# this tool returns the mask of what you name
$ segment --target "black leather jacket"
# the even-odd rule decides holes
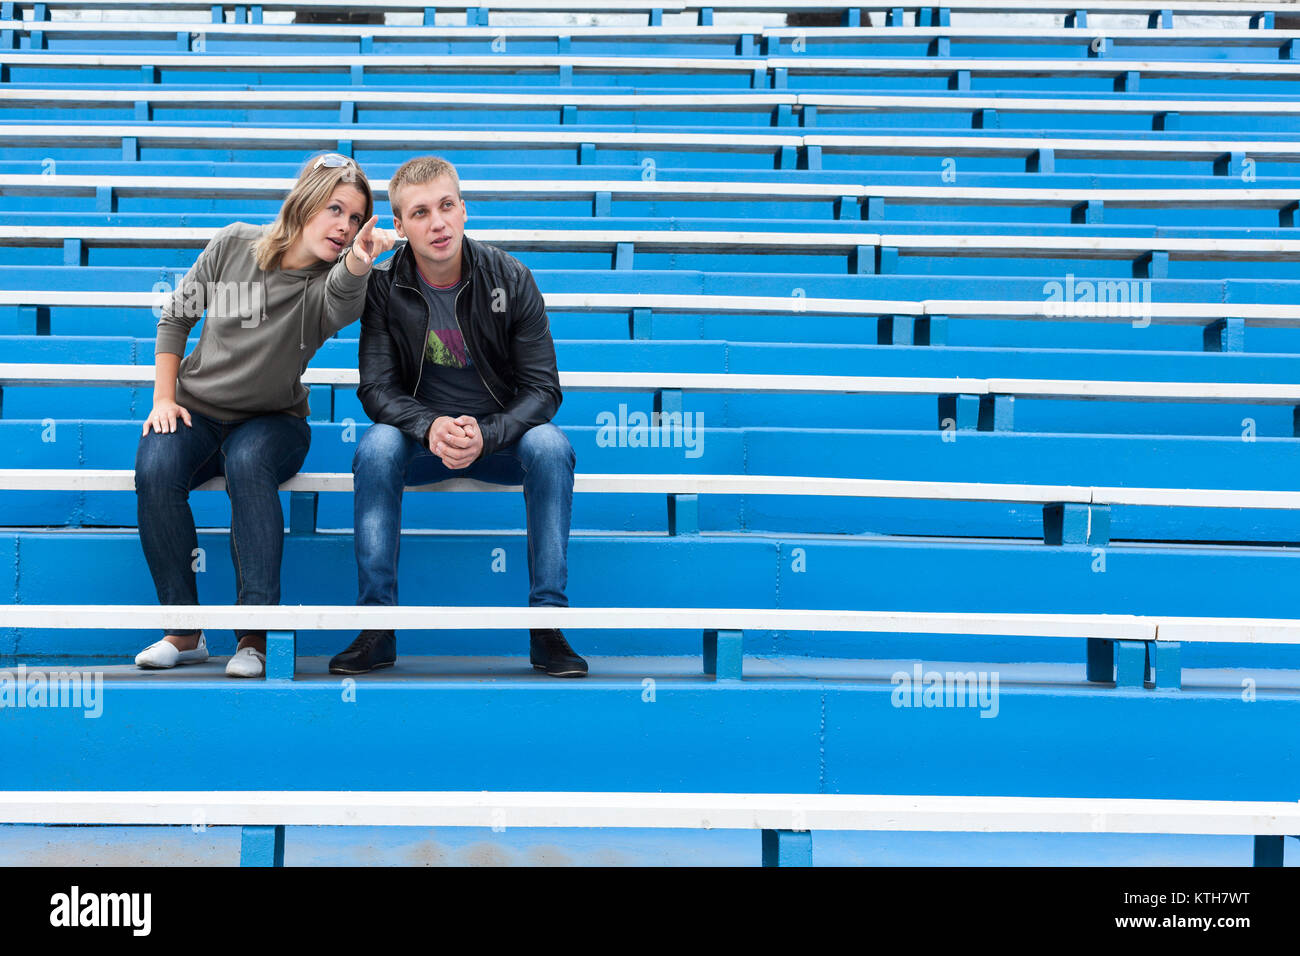
[[[562,400],[552,338],[542,297],[528,268],[504,251],[463,236],[461,276],[467,280],[456,297],[455,312],[472,362],[501,410],[479,419],[483,440],[482,458],[517,441],[529,428],[551,421]],[[371,421],[396,426],[427,447],[427,433],[436,415],[414,397],[421,371],[429,319],[428,306],[418,287],[414,258],[403,241],[389,259],[371,269],[360,336],[358,397]]]

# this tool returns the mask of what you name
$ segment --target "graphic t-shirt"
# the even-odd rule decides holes
[[[432,286],[416,269],[421,290],[429,307],[429,329],[425,344],[423,366],[416,395],[417,399],[439,415],[455,417],[465,414],[480,418],[501,409],[487,390],[469,355],[455,315],[456,296],[463,284],[463,280],[447,287]]]

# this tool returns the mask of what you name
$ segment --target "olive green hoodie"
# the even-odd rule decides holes
[[[189,332],[206,312],[197,346],[180,364],[175,400],[180,406],[217,420],[236,421],[262,414],[285,412],[306,418],[308,390],[300,381],[308,362],[325,340],[360,317],[364,307],[367,278],[352,275],[342,260],[332,265],[322,260],[306,268],[263,271],[258,267],[252,247],[266,227],[236,222],[217,231],[177,289],[161,302],[155,353],[183,355]]]

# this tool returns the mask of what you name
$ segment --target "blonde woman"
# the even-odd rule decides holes
[[[393,245],[390,235],[376,228],[369,181],[352,159],[329,153],[307,163],[270,227],[236,223],[218,230],[161,311],[156,343],[156,372],[153,407],[142,429],[135,468],[140,540],[162,605],[198,605],[194,563],[198,541],[188,492],[212,478],[224,475],[231,504],[230,543],[240,605],[278,605],[284,521],[277,487],[300,469],[309,447],[308,390],[300,381],[308,362],[325,340],[357,319],[363,311],[368,275],[375,259]],[[135,658],[141,668],[165,668],[208,660],[205,633],[170,629]],[[232,677],[256,677],[264,675],[265,631],[243,630],[225,672]],[[182,360],[190,329],[207,313],[197,346]]]

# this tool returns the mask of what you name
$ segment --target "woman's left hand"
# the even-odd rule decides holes
[[[378,218],[377,214],[362,226],[356,237],[346,258],[354,261],[360,265],[360,272],[349,263],[348,267],[354,274],[363,275],[367,273],[377,258],[392,248],[394,244],[394,234],[381,228],[375,228]]]

